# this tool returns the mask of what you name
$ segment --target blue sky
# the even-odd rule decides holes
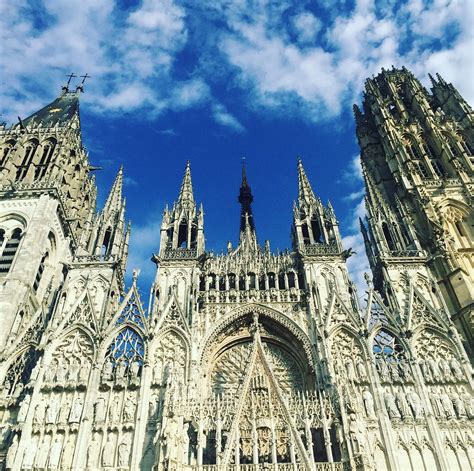
[[[239,212],[237,200],[242,156],[246,158],[249,179],[255,198],[254,209],[259,241],[270,240],[273,249],[289,247],[292,204],[297,192],[296,157],[301,156],[314,189],[323,201],[332,200],[346,244],[359,252],[348,261],[352,274],[359,284],[367,267],[356,218],[363,214],[362,183],[357,162],[358,152],[351,109],[353,102],[360,102],[365,78],[379,72],[382,67],[406,65],[427,85],[428,72],[439,72],[472,103],[474,98],[473,49],[474,2],[468,0],[402,1],[288,1],[284,0],[174,1],[53,0],[0,2],[0,105],[3,118],[13,123],[17,115],[25,117],[54,99],[69,72],[92,75],[80,100],[84,143],[89,150],[92,164],[104,167],[98,174],[99,198],[102,202],[120,164],[125,164],[127,212],[133,224],[129,268],[141,267],[141,288],[146,291],[155,271],[149,259],[151,252],[158,250],[159,228],[164,204],[175,201],[187,158],[191,161],[196,200],[204,202],[207,249],[219,250],[238,238]]]

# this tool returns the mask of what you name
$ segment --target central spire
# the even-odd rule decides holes
[[[188,207],[194,207],[195,203],[192,184],[191,175],[190,162],[188,159],[186,166],[185,172],[181,186],[179,195],[178,200],[178,204]]]
[[[252,201],[253,203],[253,198],[249,184],[248,184],[245,165],[245,161],[243,158],[242,163],[242,180],[238,200],[241,204],[240,227],[239,247],[253,250],[257,250],[257,242],[254,221],[251,206]]]

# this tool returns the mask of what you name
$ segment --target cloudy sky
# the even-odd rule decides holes
[[[385,67],[409,67],[428,87],[427,74],[437,72],[455,85],[469,102],[474,103],[473,57],[474,3],[470,0],[350,1],[222,0],[177,1],[169,0],[118,1],[108,0],[0,0],[0,106],[3,120],[13,123],[18,115],[25,117],[54,99],[69,72],[92,75],[81,98],[81,114],[85,147],[89,148],[91,162],[104,168],[98,176],[100,202],[103,198],[121,162],[125,167],[128,216],[133,223],[132,244],[129,267],[141,267],[142,290],[146,290],[155,270],[149,256],[158,249],[158,234],[163,206],[176,198],[186,159],[191,160],[196,198],[204,203],[207,249],[223,250],[228,240],[237,241],[239,224],[237,199],[241,158],[245,156],[255,200],[255,217],[260,243],[269,238],[273,249],[289,246],[292,202],[296,195],[296,156],[301,156],[316,192],[324,201],[331,199],[339,218],[346,245],[359,253],[348,261],[354,277],[359,283],[366,266],[355,216],[363,214],[362,189],[351,106],[360,101],[365,79]]]

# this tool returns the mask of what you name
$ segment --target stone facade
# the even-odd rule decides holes
[[[472,168],[466,149],[458,142],[464,174],[426,179],[413,169],[396,130],[408,125],[427,127],[429,122],[456,122],[463,137],[472,134],[470,110],[451,86],[438,79],[430,96],[406,70],[386,72],[368,82],[364,113],[355,110],[367,188],[368,219],[363,226],[374,277],[362,306],[345,264],[352,251],[343,249],[335,212],[315,195],[300,160],[297,167],[298,197],[294,207],[291,251],[272,252],[269,242],[259,245],[252,210],[253,195],[244,168],[239,196],[241,206],[239,244],[218,255],[205,249],[203,208],[196,205],[188,162],[177,201],[163,213],[158,252],[152,258],[158,267],[147,312],[141,304],[135,271],[131,288],[125,291],[123,278],[130,234],[122,193],[123,169],[119,171],[103,209],[96,211],[93,172],[81,143],[78,91],[65,90],[58,99],[16,126],[0,129],[0,324],[0,407],[1,459],[8,470],[256,470],[418,469],[461,470],[472,469],[474,402],[471,366],[462,343],[469,340],[465,294],[472,271],[466,263],[472,253],[472,237],[464,237],[470,246],[462,250],[444,235],[446,252],[432,236],[420,237],[432,214],[468,233]],[[451,270],[464,272],[456,291]],[[411,109],[387,98],[402,95]],[[448,293],[455,295],[458,304],[447,302]],[[441,132],[436,149],[445,146]],[[427,109],[415,104],[424,97]]]

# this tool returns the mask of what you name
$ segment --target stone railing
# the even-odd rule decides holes
[[[426,253],[422,250],[414,249],[407,249],[405,250],[401,250],[389,251],[388,254],[391,257],[425,257]]]
[[[311,470],[307,470],[305,465],[301,463],[277,463],[273,464],[269,463],[259,464],[223,465],[195,465],[175,468],[178,469],[193,471],[272,471],[343,471],[343,463],[333,463],[325,462],[323,463],[313,463]]]
[[[165,249],[164,253],[162,258],[169,260],[180,260],[193,259],[197,258],[197,249],[188,249],[181,248],[177,249]]]
[[[305,248],[300,251],[305,255],[313,256],[316,255],[338,255],[340,252],[338,247],[334,244],[321,244],[317,243],[319,244],[307,245],[303,247]]]

